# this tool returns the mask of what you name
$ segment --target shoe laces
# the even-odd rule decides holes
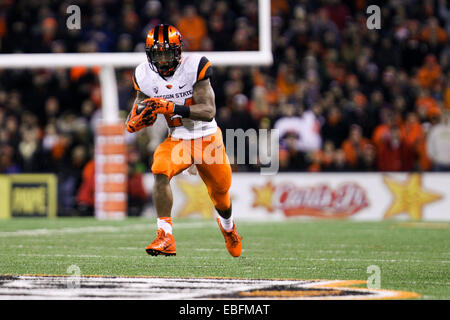
[[[155,240],[154,241],[154,242],[158,241],[162,241],[164,238],[164,234],[165,234],[163,230],[162,229],[158,229],[157,232],[157,236]]]
[[[232,231],[229,236],[230,241],[231,239],[231,243],[233,246],[237,245],[242,238],[236,231]]]

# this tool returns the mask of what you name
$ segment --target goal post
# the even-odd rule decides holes
[[[117,165],[122,161],[126,164],[126,148],[124,148],[124,127],[120,120],[118,96],[115,68],[133,68],[148,59],[144,52],[115,53],[45,53],[41,54],[26,53],[0,54],[0,69],[68,68],[76,66],[100,67],[99,81],[101,87],[102,109],[102,118],[95,134],[96,183],[95,206],[96,217],[102,219],[126,217],[126,190],[126,166]],[[273,60],[271,44],[270,0],[258,0],[258,21],[259,51],[221,51],[183,52],[184,56],[195,53],[205,55],[215,66],[267,66],[272,64]],[[106,200],[108,212],[102,210]],[[122,187],[114,184],[123,183]],[[109,201],[112,197],[115,201]]]

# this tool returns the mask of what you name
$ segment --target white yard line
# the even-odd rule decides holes
[[[60,235],[73,234],[86,233],[109,232],[113,233],[117,232],[128,231],[143,231],[147,230],[149,231],[154,230],[156,224],[148,222],[150,223],[134,224],[135,225],[120,226],[90,226],[73,228],[71,227],[67,227],[56,229],[49,229],[45,228],[39,229],[21,230],[0,232],[0,237],[23,236],[37,236]],[[183,223],[177,224],[176,228],[180,229],[199,228],[209,226],[214,226],[217,224],[209,220],[204,222],[193,222]]]

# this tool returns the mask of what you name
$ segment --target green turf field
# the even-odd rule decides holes
[[[89,218],[59,218],[55,219],[13,219],[0,222],[0,274],[46,274],[67,275],[67,268],[71,265],[78,265],[83,275],[109,275],[191,277],[224,277],[264,279],[268,278],[368,280],[367,266],[376,265],[381,268],[381,288],[417,292],[425,299],[450,299],[450,223],[399,222],[298,221],[280,222],[238,222],[238,230],[244,238],[242,257],[232,258],[226,251],[223,238],[215,222],[207,220],[174,220],[174,232],[177,248],[177,257],[147,256],[144,247],[155,238],[156,219],[129,218],[123,221],[99,221]]]

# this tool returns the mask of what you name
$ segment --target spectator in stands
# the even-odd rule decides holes
[[[193,51],[198,51],[201,47],[202,43],[208,32],[205,20],[202,17],[198,15],[195,7],[191,5],[187,5],[183,11],[183,15],[176,25],[182,35],[186,46],[186,50]]]
[[[334,161],[335,157],[335,147],[332,141],[326,140],[324,143],[323,150],[319,150],[311,154],[312,164],[308,167],[308,171],[332,171],[332,165]]]
[[[77,192],[76,198],[76,202],[77,210],[81,216],[93,216],[94,212],[94,205],[95,201],[94,197],[95,185],[95,163],[92,158],[84,167],[82,173],[82,180]]]
[[[208,20],[209,28],[210,31],[208,33],[210,38],[214,40],[214,46],[215,50],[222,51],[226,51],[230,49],[228,47],[231,40],[231,34],[226,30],[225,23],[222,16],[217,15]]]
[[[426,56],[424,65],[418,70],[417,76],[417,80],[420,86],[423,88],[431,89],[441,75],[441,68],[437,62],[436,58],[432,53]]]
[[[18,146],[19,163],[24,172],[38,172],[45,167],[45,158],[42,151],[39,141],[39,136],[38,138],[39,130],[37,126],[33,126],[31,127],[26,127],[22,129],[21,140]]]
[[[421,40],[429,43],[430,44],[444,44],[447,40],[447,35],[445,31],[442,27],[439,26],[439,22],[437,18],[435,17],[431,17],[427,20],[426,24],[420,33],[420,38]]]
[[[298,171],[299,168],[303,170],[306,168],[306,164],[305,153],[300,152],[298,149],[298,136],[293,132],[287,132],[282,138],[282,145],[280,145],[280,152],[279,156],[280,166],[280,171]]]
[[[245,131],[249,129],[256,128],[257,125],[251,115],[248,111],[248,97],[241,93],[239,93],[235,95],[234,94],[232,106],[231,117],[232,121],[228,124],[228,128],[235,129],[241,129]]]
[[[22,172],[18,164],[16,163],[14,153],[14,149],[10,146],[6,144],[0,144],[0,174],[11,174],[18,173]]]
[[[422,121],[424,121],[428,120],[429,116],[437,109],[439,109],[436,99],[434,98],[430,95],[430,91],[426,89],[420,89],[419,92],[418,97],[415,102],[416,110],[418,115]]]
[[[345,139],[347,138],[349,129],[348,128],[348,124],[340,109],[334,105],[329,111],[326,120],[325,124],[321,128],[321,134],[324,140],[328,140],[332,141],[334,145],[340,146]]]
[[[387,137],[389,135],[390,129],[397,125],[396,120],[394,117],[394,113],[389,109],[382,109],[380,112],[381,123],[376,127],[374,131],[371,139],[376,148],[378,149],[381,144]]]
[[[414,112],[410,112],[407,116],[405,121],[400,128],[403,139],[410,149],[414,151],[417,162],[412,166],[421,170],[430,170],[430,162],[428,157],[426,153],[425,142],[425,133],[422,126],[419,122],[418,117]]]
[[[349,137],[343,142],[341,147],[345,154],[346,160],[349,165],[353,167],[357,166],[359,160],[362,156],[363,151],[366,145],[370,144],[370,140],[363,137],[362,132],[362,128],[358,125],[352,125],[350,129]]]
[[[19,121],[17,116],[13,114],[9,114],[7,117],[6,115],[3,125],[7,139],[6,143],[7,143],[12,146],[12,147],[17,148],[19,144],[21,139],[19,129]]]
[[[334,23],[338,28],[342,30],[345,26],[350,14],[349,9],[346,4],[342,3],[338,0],[328,0],[330,1],[326,1],[326,3],[324,7],[329,17]]]
[[[333,161],[329,168],[330,171],[341,172],[346,172],[351,171],[353,170],[349,163],[347,162],[345,152],[341,149],[337,149],[335,152]]]
[[[410,171],[413,169],[415,161],[415,153],[411,146],[407,144],[401,135],[400,129],[396,126],[388,127],[388,129],[378,142],[377,151],[377,169],[380,171]]]
[[[362,148],[362,153],[358,160],[358,163],[356,169],[357,171],[368,172],[373,172],[377,170],[376,163],[376,151],[375,147],[371,144],[367,144]]]
[[[426,144],[427,153],[430,158],[433,162],[433,170],[438,171],[450,171],[450,117],[448,112],[443,116],[441,122],[433,126],[430,130],[427,137]]]
[[[278,89],[280,93],[287,97],[293,96],[298,90],[299,86],[297,82],[296,73],[295,69],[291,66],[285,65],[280,65],[278,72],[276,83]]]

